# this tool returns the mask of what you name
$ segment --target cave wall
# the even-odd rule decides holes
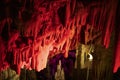
[[[21,68],[25,68],[31,70],[31,69],[35,69],[36,71],[40,71],[46,67],[47,61],[50,58],[56,55],[57,54],[62,53],[66,59],[68,56],[68,51],[71,50],[75,50],[78,43],[88,44],[93,43],[93,44],[97,43],[95,38],[100,37],[101,39],[101,44],[105,46],[106,48],[109,46],[110,38],[112,32],[114,28],[114,24],[116,12],[117,4],[117,0],[111,0],[113,1],[105,0],[107,1],[99,0],[98,1],[92,0],[93,1],[85,0],[87,1],[79,0],[24,0],[26,1],[18,0],[1,0],[0,3],[0,44],[1,42],[0,49],[0,70],[3,70],[8,68],[9,67],[13,68],[15,70],[19,73],[20,73]]]
[[[115,32],[115,46],[116,44],[114,52],[115,53],[114,56],[114,70],[113,68],[114,72],[117,72],[118,68],[120,68],[120,62],[119,64],[120,60],[120,49],[119,51],[120,47],[120,33],[119,28],[120,30],[120,25],[119,21],[120,15],[119,16],[120,12],[120,4],[119,6],[120,2],[119,0],[117,10],[116,14],[117,13],[116,18],[116,22],[115,26],[116,24],[115,30],[116,34]]]

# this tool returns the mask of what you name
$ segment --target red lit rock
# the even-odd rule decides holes
[[[18,6],[16,11],[16,15],[11,14],[12,12],[12,7],[8,8],[9,13],[2,18],[0,16],[0,44],[1,42],[0,49],[0,70],[1,70],[13,65],[17,66],[17,72],[20,73],[20,69],[25,67],[26,68],[31,70],[32,69],[39,71],[45,68],[47,63],[48,57],[49,56],[50,58],[50,54],[54,54],[53,56],[58,53],[62,52],[65,58],[69,57],[68,56],[68,51],[71,49],[75,49],[77,43],[83,42],[79,40],[83,39],[85,44],[87,44],[94,39],[99,36],[102,37],[103,43],[107,48],[109,45],[110,38],[113,27],[116,9],[115,5],[112,6],[109,2],[109,4],[105,4],[101,1],[102,2],[97,2],[93,4],[91,3],[93,2],[84,3],[80,1],[76,0],[46,0],[30,0],[26,0],[30,3],[24,2],[25,1],[19,3],[19,0],[18,3],[22,6]],[[6,57],[10,56],[8,55],[10,51],[13,59],[11,62],[7,61],[6,62]],[[94,37],[92,34],[100,31],[100,35],[98,34],[97,33]],[[3,35],[8,31],[8,37]],[[85,37],[80,36],[81,32],[83,32],[84,36]],[[14,26],[11,26],[12,22],[15,22]],[[83,29],[80,29],[84,27],[84,31],[80,31]],[[7,3],[12,6],[14,5],[9,3]],[[6,24],[8,24],[6,28],[5,29]],[[14,1],[12,2],[10,3],[14,3]],[[6,12],[6,8],[4,8],[5,10]],[[94,7],[97,6],[98,8]],[[5,13],[4,10],[3,13]],[[7,15],[10,14],[12,15],[8,15],[10,16]],[[100,6],[103,5],[105,6]],[[5,41],[3,40],[6,39]]]

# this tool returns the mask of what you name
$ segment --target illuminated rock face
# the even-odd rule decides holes
[[[57,72],[55,74],[55,80],[65,80],[64,76],[64,72],[61,66],[61,61],[59,61],[59,64],[57,66]]]
[[[20,73],[20,68],[34,69],[38,71],[39,71],[46,67],[47,59],[48,61],[48,56],[53,55],[53,57],[57,53],[62,52],[64,56],[64,57],[68,57],[68,52],[70,49],[74,49],[77,47],[75,47],[78,42],[82,42],[85,44],[92,42],[95,38],[99,36],[100,37],[104,40],[103,42],[106,47],[108,47],[109,43],[110,36],[113,28],[114,21],[117,3],[113,0],[113,2],[107,2],[107,6],[105,2],[97,2],[91,1],[93,2],[88,2],[86,1],[85,3],[77,0],[24,0],[26,1],[18,0],[19,1],[14,0],[12,1],[6,0],[4,1],[0,1],[0,4],[4,4],[0,6],[0,10],[1,8],[0,15],[0,44],[1,42],[0,49],[0,70],[2,70],[8,67],[16,67],[17,72]],[[105,16],[108,15],[107,17]]]

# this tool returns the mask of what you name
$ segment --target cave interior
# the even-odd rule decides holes
[[[120,15],[120,0],[0,0],[0,80],[120,80],[120,30],[120,21],[119,23]]]

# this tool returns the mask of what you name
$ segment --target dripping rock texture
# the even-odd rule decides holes
[[[65,58],[69,57],[68,56],[68,51],[71,50],[75,50],[78,43],[88,44],[91,43],[97,44],[96,38],[100,36],[101,42],[101,44],[108,48],[112,31],[113,31],[115,22],[117,6],[118,1],[116,0],[111,0],[113,1],[108,0],[102,1],[104,0],[96,0],[98,1],[92,0],[90,1],[88,0],[39,0],[0,0],[0,53],[0,71],[1,71],[10,67],[17,71],[18,75],[20,72],[21,68],[25,68],[30,70],[35,69],[36,71],[40,71],[46,67],[47,61],[50,58],[60,53],[62,53]],[[118,50],[116,53],[118,54]]]

